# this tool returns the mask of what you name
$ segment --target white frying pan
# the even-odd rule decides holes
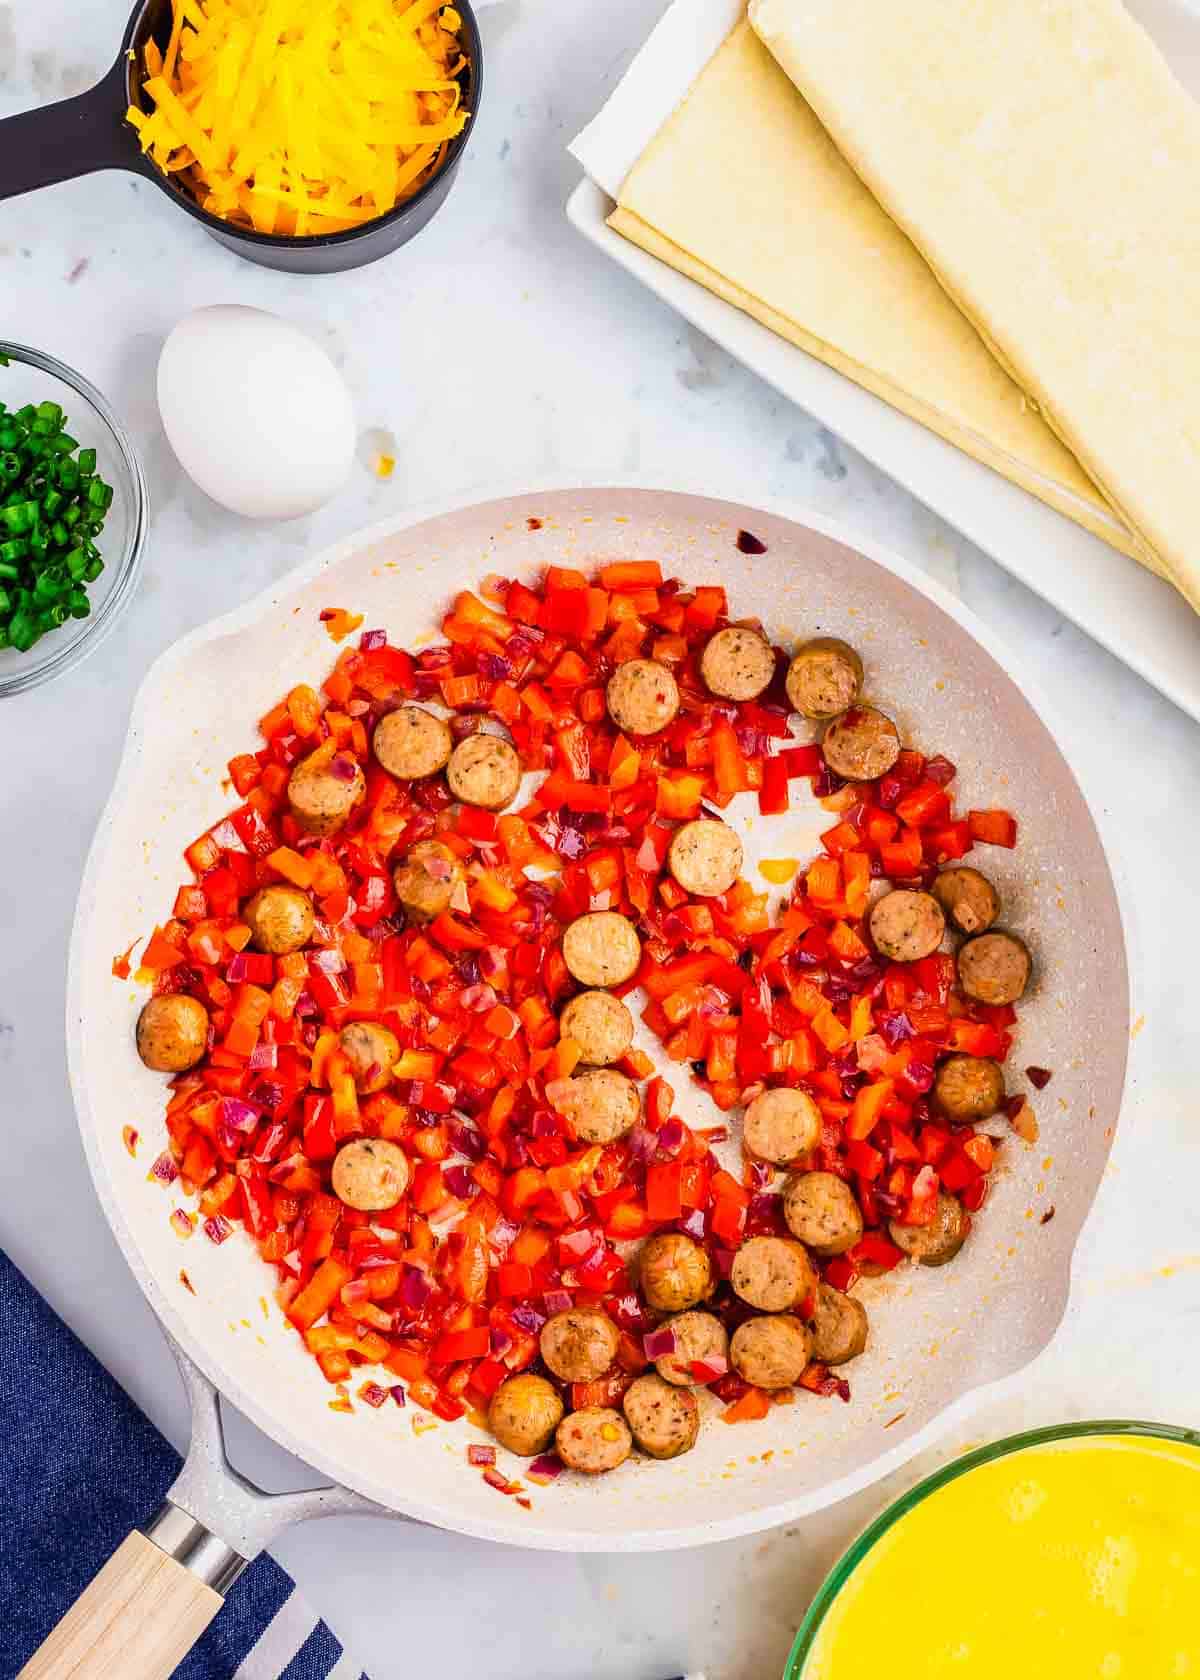
[[[1108,1157],[1125,1070],[1129,996],[1121,919],[1101,841],[1067,763],[991,634],[921,573],[822,520],[705,497],[637,488],[554,489],[394,520],[333,548],[236,612],[186,638],[157,662],[139,692],[121,770],[86,868],[72,944],[66,1036],[81,1130],[101,1201],[137,1278],[184,1358],[201,1405],[192,1458],[148,1538],[134,1535],[30,1666],[28,1676],[143,1680],[167,1674],[219,1606],[221,1589],[285,1521],[337,1508],[394,1512],[488,1539],[566,1550],[666,1549],[739,1535],[803,1517],[884,1476],[1045,1348],[1067,1307],[1072,1253]],[[467,1422],[414,1432],[415,1410],[331,1412],[330,1389],[272,1303],[273,1276],[239,1235],[217,1249],[199,1232],[182,1243],[167,1218],[179,1199],[146,1179],[164,1140],[162,1081],[139,1064],[131,1035],[140,992],[111,978],[111,957],[168,913],[182,870],[181,849],[226,810],[225,760],[253,744],[255,720],[295,681],[321,679],[335,652],[317,618],[321,608],[344,605],[407,646],[432,633],[450,595],[491,571],[526,577],[551,561],[579,565],[621,557],[658,558],[667,574],[726,585],[735,616],[758,615],[776,642],[818,631],[845,636],[865,655],[869,693],[898,718],[905,736],[956,761],[963,804],[1012,807],[1022,828],[1016,852],[989,850],[985,860],[1038,966],[1011,1069],[1018,1089],[1026,1064],[1053,1069],[1053,1084],[1035,1101],[1043,1136],[1034,1148],[1012,1140],[974,1236],[956,1262],[937,1273],[907,1268],[861,1287],[873,1325],[872,1349],[852,1367],[853,1404],[802,1397],[760,1423],[725,1427],[712,1400],[696,1450],[672,1463],[632,1463],[605,1479],[564,1478],[534,1494],[527,1512],[466,1466]],[[216,1434],[212,1384],[276,1440],[339,1484],[325,1493],[269,1503],[229,1478]],[[804,855],[817,829],[811,814],[750,823],[751,857]],[[712,1123],[708,1101],[671,1068],[684,1118]],[[738,552],[740,527],[767,544],[763,555]],[[142,1134],[136,1160],[121,1143],[126,1122]]]

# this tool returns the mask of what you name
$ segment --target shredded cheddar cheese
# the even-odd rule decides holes
[[[415,192],[438,166],[445,146],[468,122],[457,77],[463,68],[460,15],[443,0],[173,0],[171,32],[164,52],[153,39],[145,45],[143,93],[148,109],[131,106],[127,113],[144,151],[167,173],[178,175],[204,209],[232,222],[277,235],[315,235],[352,228],[386,213]]]

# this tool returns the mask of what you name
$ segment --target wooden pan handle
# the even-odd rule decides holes
[[[143,1534],[135,1530],[119,1547],[18,1675],[17,1680],[168,1680],[225,1602],[220,1595]]]

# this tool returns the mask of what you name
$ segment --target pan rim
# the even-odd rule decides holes
[[[670,500],[689,498],[784,520],[852,548],[929,600],[975,640],[1021,689],[1043,727],[1050,733],[1090,815],[1108,874],[1121,933],[1124,985],[1122,1098],[1129,1081],[1133,943],[1123,873],[1074,766],[1060,747],[1054,707],[1046,703],[1036,676],[1004,642],[941,584],[884,544],[791,498],[770,497],[735,481],[720,491],[693,481],[662,485],[649,475],[552,476],[530,485],[523,481],[484,485],[417,506],[352,533],[308,557],[240,606],[190,631],[156,657],[136,691],[115,782],[99,819],[83,871],[69,949],[65,1026],[69,1078],[84,1150],[101,1208],[142,1291],[162,1324],[219,1391],[269,1437],[318,1471],[378,1504],[382,1515],[394,1512],[464,1535],[539,1550],[603,1552],[666,1551],[746,1536],[814,1515],[883,1479],[991,1402],[1015,1390],[1032,1364],[1046,1353],[1074,1314],[1079,1244],[1095,1207],[1095,1196],[1074,1238],[1058,1317],[1040,1348],[1007,1374],[963,1391],[911,1436],[849,1473],[809,1493],[703,1523],[619,1532],[591,1528],[539,1530],[524,1512],[521,1520],[500,1520],[507,1503],[500,1501],[497,1521],[481,1519],[419,1497],[400,1497],[383,1504],[376,1488],[346,1471],[230,1380],[147,1266],[108,1179],[84,1079],[79,1032],[84,981],[83,953],[96,895],[94,884],[107,857],[109,832],[132,775],[153,691],[199,646],[247,627],[278,602],[351,553],[437,518],[465,514],[493,503],[524,501],[535,511],[538,497],[618,492]]]

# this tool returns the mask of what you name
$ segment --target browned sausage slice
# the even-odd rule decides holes
[[[790,664],[786,679],[786,691],[793,707],[804,716],[816,720],[830,719],[847,710],[857,700],[863,681],[863,666],[860,656],[849,644],[837,638],[819,637],[805,642],[797,651]]]
[[[743,854],[742,842],[734,830],[722,821],[700,819],[687,822],[676,831],[670,843],[667,859],[669,870],[675,879],[689,894],[705,897],[717,896],[727,891],[738,878],[742,868]]]
[[[634,1439],[640,1449],[653,1458],[667,1460],[687,1452],[694,1445],[699,1429],[699,1406],[693,1391],[666,1383],[656,1373],[647,1373],[634,1380],[624,1397],[623,1409]]]
[[[559,1424],[555,1439],[557,1454],[567,1468],[591,1475],[607,1473],[619,1467],[628,1458],[632,1448],[632,1433],[624,1417],[614,1409],[605,1407],[587,1407],[571,1413]]]
[[[613,1321],[600,1309],[574,1308],[556,1314],[547,1320],[540,1333],[540,1350],[542,1359],[550,1371],[564,1381],[587,1382],[597,1379],[609,1369],[617,1352],[619,1333]]]
[[[700,671],[702,679],[711,693],[736,701],[753,700],[771,684],[775,669],[775,654],[770,644],[760,632],[741,626],[729,626],[719,631],[708,640],[701,656]]]
[[[743,1119],[743,1142],[747,1151],[758,1159],[778,1165],[786,1165],[815,1148],[821,1138],[821,1114],[814,1099],[806,1092],[797,1089],[776,1088],[760,1093],[746,1108]]]
[[[454,750],[447,765],[447,782],[456,799],[466,804],[489,810],[498,811],[509,805],[518,792],[522,775],[520,760],[514,747],[500,736],[485,733],[467,736]]]
[[[579,994],[566,1005],[561,1014],[559,1024],[562,1037],[572,1039],[579,1045],[582,1061],[587,1065],[602,1066],[618,1061],[629,1049],[633,1041],[634,1025],[631,1013],[622,1000],[605,991],[593,989]]]
[[[955,1123],[964,1124],[989,1118],[997,1112],[1004,1102],[1005,1090],[1002,1070],[994,1060],[955,1053],[938,1067],[933,1090],[935,1102],[942,1112]]]
[[[533,1457],[546,1451],[563,1416],[564,1404],[558,1392],[547,1378],[527,1372],[509,1378],[500,1385],[493,1396],[488,1413],[488,1425],[497,1440],[516,1455]]]
[[[619,986],[634,976],[641,961],[641,945],[633,923],[619,913],[611,911],[595,911],[576,918],[565,930],[562,943],[564,961],[572,976],[583,985],[591,987]]]
[[[959,983],[966,996],[984,1004],[996,1006],[1015,1003],[1023,994],[1030,978],[1031,962],[1028,950],[1022,941],[1011,933],[994,931],[969,939],[958,951],[957,966]]]
[[[969,1217],[956,1197],[944,1191],[939,1193],[934,1219],[928,1225],[905,1225],[893,1220],[888,1223],[892,1241],[907,1254],[926,1266],[934,1267],[945,1264],[954,1258],[962,1247],[970,1228]]]
[[[639,1275],[643,1295],[650,1306],[661,1312],[678,1313],[695,1306],[710,1294],[713,1282],[711,1264],[706,1250],[684,1233],[664,1232],[651,1237],[643,1246],[639,1259]]]
[[[308,894],[292,886],[270,885],[257,891],[243,908],[242,919],[251,928],[252,941],[258,950],[276,956],[289,954],[302,948],[311,937],[314,925],[314,913]]]
[[[772,1236],[755,1236],[742,1243],[733,1261],[730,1280],[734,1292],[749,1305],[760,1311],[774,1313],[786,1311],[815,1296],[817,1278],[805,1249],[798,1241]]]
[[[848,1362],[862,1353],[867,1345],[869,1325],[865,1309],[859,1301],[822,1281],[818,1287],[816,1309],[811,1326],[813,1359],[833,1367]]]
[[[566,1118],[576,1139],[587,1144],[611,1144],[633,1129],[641,1114],[641,1102],[638,1088],[627,1076],[611,1068],[601,1067],[580,1074],[566,1082],[566,1089],[554,1104]]]
[[[899,733],[895,723],[885,714],[873,707],[862,705],[853,708],[833,720],[826,729],[822,741],[823,754],[829,768],[845,780],[854,781],[874,780],[886,774],[895,764],[901,749]]]
[[[790,1313],[749,1318],[735,1330],[730,1342],[730,1358],[734,1368],[743,1379],[755,1386],[769,1390],[790,1386],[797,1381],[811,1359],[811,1337],[805,1326]]]
[[[415,843],[394,870],[394,884],[398,899],[411,920],[419,922],[431,920],[448,909],[459,885],[465,882],[465,872],[461,860],[447,844],[435,838]]]
[[[344,826],[355,808],[365,797],[366,785],[363,773],[356,760],[346,752],[340,751],[329,756],[324,746],[296,765],[290,775],[288,786],[289,809],[299,827],[307,833],[322,836],[335,832]]]
[[[796,1237],[820,1257],[831,1257],[845,1252],[862,1238],[864,1227],[862,1214],[851,1187],[837,1176],[826,1172],[815,1171],[792,1175],[786,1184],[783,1195],[784,1216],[789,1228]]]
[[[376,759],[392,775],[403,780],[421,779],[437,773],[446,765],[451,755],[453,740],[447,721],[417,704],[406,704],[387,714],[377,724],[372,737],[372,746]]]
[[[332,1185],[335,1195],[349,1207],[362,1211],[383,1211],[396,1206],[406,1192],[410,1178],[409,1162],[400,1147],[393,1141],[376,1138],[362,1138],[346,1144],[339,1151],[332,1168]]]
[[[969,866],[956,866],[943,869],[934,880],[931,890],[951,924],[960,932],[970,936],[984,932],[996,921],[1000,911],[1000,899],[995,887],[983,874]]]
[[[155,1071],[175,1073],[184,1072],[197,1064],[206,1053],[209,1022],[207,1011],[199,1001],[183,993],[153,997],[142,1007],[136,1027],[136,1043],[139,1056],[146,1066]]]
[[[895,889],[885,894],[875,902],[870,912],[869,925],[871,936],[881,954],[895,962],[912,962],[930,955],[941,943],[946,928],[941,906],[931,894],[907,889]]]
[[[343,1028],[339,1036],[339,1046],[347,1061],[358,1091],[363,1095],[383,1090],[391,1080],[393,1068],[400,1055],[399,1041],[392,1031],[376,1022],[355,1021]]]
[[[719,1372],[728,1360],[728,1336],[724,1324],[712,1313],[692,1309],[670,1319],[668,1327],[676,1339],[673,1351],[655,1360],[655,1368],[664,1380],[675,1385],[690,1386],[699,1380],[692,1368],[694,1363],[712,1364]]]
[[[675,678],[666,666],[654,660],[637,658],[629,660],[618,666],[607,684],[606,697],[608,712],[620,730],[636,736],[655,734],[667,726],[679,712],[680,698]]]

